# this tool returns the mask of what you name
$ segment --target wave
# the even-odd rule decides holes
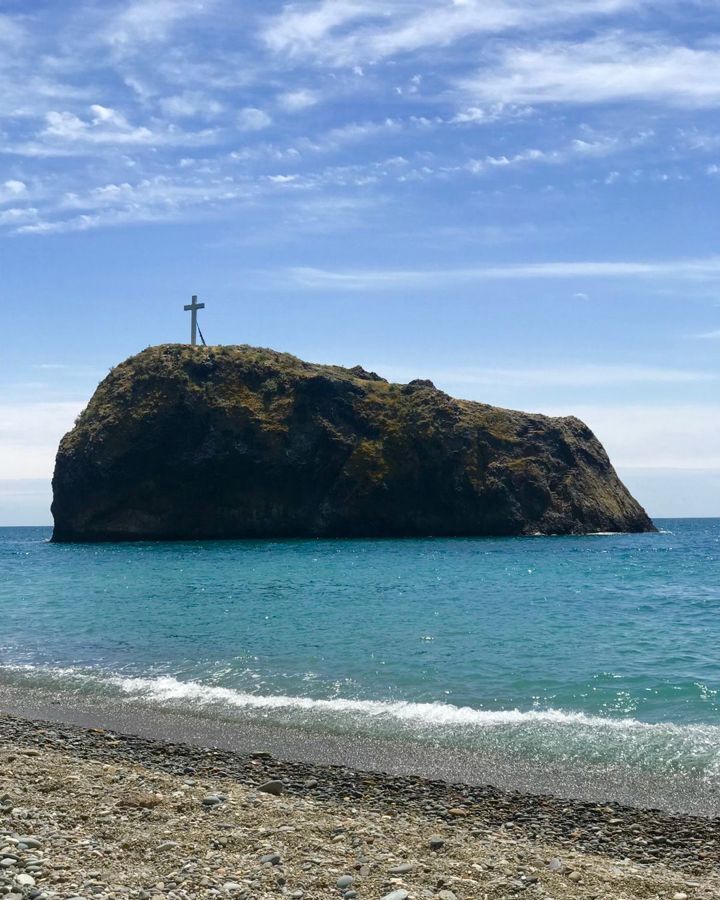
[[[229,721],[259,722],[311,731],[362,738],[381,738],[428,742],[435,746],[490,754],[512,761],[531,760],[538,764],[577,767],[590,763],[654,775],[698,777],[720,787],[720,726],[707,724],[648,723],[632,718],[612,718],[559,709],[481,709],[442,702],[329,698],[256,693],[164,675],[145,677],[89,669],[24,666],[1,666],[0,671],[15,681],[52,689],[55,694],[69,693],[99,700],[105,697],[132,704],[168,709]]]

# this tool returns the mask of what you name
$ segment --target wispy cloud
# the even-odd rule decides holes
[[[294,267],[287,271],[286,278],[299,285],[316,289],[379,290],[403,289],[407,287],[434,287],[449,283],[491,280],[650,278],[714,279],[720,277],[720,256],[696,259],[667,261],[562,261],[481,266],[470,268],[436,269],[339,271],[308,267]]]
[[[697,338],[703,340],[720,340],[720,329],[703,332],[694,336]]]
[[[429,377],[439,386],[445,386],[454,393],[477,387],[490,388],[502,385],[503,389],[526,388],[601,388],[656,384],[673,384],[684,385],[720,382],[720,372],[703,370],[630,364],[583,364],[526,367],[522,365],[507,367],[453,367],[424,369],[422,377]],[[377,366],[378,370],[393,380],[407,381],[420,376],[410,369],[391,366]]]
[[[101,32],[102,39],[115,48],[126,49],[137,45],[165,40],[172,29],[182,22],[207,14],[214,3],[210,0],[136,0],[127,4],[123,4],[118,12],[112,16],[106,26]]]
[[[717,106],[720,102],[720,50],[716,47],[691,47],[643,37],[632,38],[621,33],[613,33],[582,42],[558,42],[503,49],[496,65],[485,66],[475,76],[459,78],[459,85],[474,101],[537,105],[548,103],[577,104],[642,101],[686,107]]]
[[[313,60],[336,66],[347,66],[374,62],[432,47],[446,47],[468,37],[502,33],[511,29],[521,31],[554,24],[609,15],[639,6],[638,0],[575,0],[535,2],[528,0],[499,0],[489,3],[479,0],[382,0],[367,0],[363,4],[352,0],[323,0],[305,7],[288,4],[280,14],[270,17],[263,31],[264,42],[276,53]]]

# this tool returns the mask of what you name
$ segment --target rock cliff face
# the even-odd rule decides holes
[[[146,350],[112,370],[97,389],[87,408],[59,446],[53,483],[54,541],[90,541],[307,536],[376,536],[576,534],[599,531],[651,531],[654,525],[617,477],[600,443],[583,423],[574,418],[549,418],[453,399],[425,380],[396,385],[362,369],[314,365],[285,354],[243,346],[199,348],[166,344]]]

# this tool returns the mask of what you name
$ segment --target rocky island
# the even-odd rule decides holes
[[[619,479],[598,439],[575,417],[550,418],[452,398],[424,379],[396,385],[365,369],[310,364],[287,354],[246,346],[191,347],[183,344],[148,348],[110,371],[58,449],[53,484],[54,542],[91,541],[305,537],[485,536],[653,531],[653,524]]]

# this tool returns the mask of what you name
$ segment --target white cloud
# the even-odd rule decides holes
[[[284,93],[279,95],[277,99],[280,106],[288,112],[298,112],[316,105],[319,101],[320,97],[318,93],[307,89],[300,89]]]
[[[482,69],[473,77],[459,79],[459,85],[474,102],[486,102],[539,105],[547,103],[584,104],[624,101],[632,102],[647,101],[686,107],[716,106],[720,101],[720,51],[717,47],[695,48],[645,39],[634,39],[615,33],[583,42],[555,42],[538,46],[512,47],[502,52],[498,64]]]
[[[55,456],[60,439],[73,425],[74,421],[85,404],[76,402],[43,402],[23,404],[0,404],[0,479],[24,479],[47,478],[52,474]]]
[[[223,111],[224,107],[221,102],[200,91],[187,91],[160,99],[159,105],[163,113],[172,118],[187,118],[198,117],[209,118],[217,116]]]
[[[451,0],[367,0],[361,3],[354,0],[322,0],[311,5],[287,4],[282,12],[267,21],[263,34],[267,46],[276,53],[292,57],[303,57],[315,62],[352,67],[364,62],[374,62],[429,47],[445,47],[470,36],[533,29],[539,26],[608,15],[639,6],[639,0],[501,0],[491,3],[481,0]]]
[[[0,225],[9,226],[21,226],[25,223],[34,221],[38,218],[39,210],[34,207],[13,207],[0,211]]]
[[[720,277],[720,256],[696,259],[668,261],[594,261],[525,263],[482,266],[464,269],[370,270],[344,271],[305,267],[296,267],[288,270],[288,278],[297,284],[317,289],[378,290],[403,289],[407,287],[435,287],[449,282],[518,279],[615,278],[648,278],[715,279]]]
[[[4,181],[4,184],[0,184],[0,204],[17,201],[17,199],[23,196],[27,191],[27,187],[25,183],[15,179]]]
[[[114,147],[123,145],[139,147],[172,146],[195,146],[214,142],[217,133],[213,130],[185,131],[171,125],[155,129],[131,124],[124,115],[115,109],[97,104],[89,106],[90,116],[86,120],[69,111],[49,111],[45,117],[46,126],[35,141],[19,144],[12,148],[12,153],[33,157],[45,157],[71,155],[79,152],[85,154],[92,153],[92,148],[102,145]]]
[[[720,329],[716,330],[713,330],[706,332],[695,335],[698,339],[707,340],[720,340]]]
[[[155,139],[151,130],[145,127],[132,127],[122,114],[110,108],[95,104],[89,108],[92,115],[89,120],[84,120],[70,112],[51,112],[46,115],[46,127],[41,137],[65,141],[76,141],[92,143],[149,143]]]
[[[656,470],[660,469],[693,470],[720,470],[720,404],[703,404],[611,405],[593,405],[560,407],[545,411],[553,415],[575,415],[585,421],[603,443],[614,464],[624,469]]]
[[[241,110],[237,119],[239,129],[243,131],[257,131],[262,130],[268,127],[272,124],[272,119],[267,113],[260,109],[252,107],[248,107]]]
[[[103,40],[119,49],[126,49],[138,44],[165,40],[173,28],[186,19],[204,15],[212,4],[211,0],[138,0],[123,5],[122,11],[113,17],[102,32]]]

